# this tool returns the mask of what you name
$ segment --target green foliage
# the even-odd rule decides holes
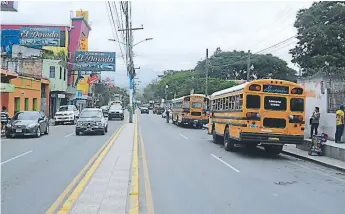
[[[42,58],[45,59],[49,59],[62,60],[66,60],[66,55],[64,51],[62,50],[57,53],[52,52],[54,51],[44,50],[43,55],[42,53]]]
[[[98,98],[99,101],[98,101],[97,105],[101,106],[108,105],[109,102],[114,94],[121,94],[123,97],[124,105],[127,105],[129,102],[129,96],[126,90],[127,89],[125,89],[118,87],[113,88],[109,88],[109,86],[105,84],[96,84],[95,93]]]
[[[193,71],[166,71],[163,77],[157,82],[153,82],[147,86],[144,90],[143,96],[146,99],[145,102],[158,99],[165,98],[165,88],[168,84],[167,95],[167,100],[187,95],[194,89],[194,93],[205,94],[205,77]],[[210,94],[216,91],[231,87],[235,85],[234,82],[217,78],[210,78],[208,84],[208,90],[209,94]]]
[[[293,58],[292,63],[298,63],[307,76],[314,74],[311,72],[306,73],[307,70],[310,71],[317,68],[320,68],[326,65],[340,67],[345,67],[345,3],[338,1],[328,1],[326,2],[319,2],[315,3],[309,8],[300,10],[297,14],[296,20],[294,26],[298,29],[298,34],[297,38],[299,41],[296,47],[290,50]]]
[[[209,76],[211,77],[225,79],[233,79],[240,80],[247,79],[247,61],[248,53],[243,51],[222,52],[218,47],[214,54],[209,59]],[[288,80],[292,81],[296,79],[296,71],[288,67],[286,62],[270,54],[263,55],[259,54],[251,54],[251,62],[250,64],[251,68],[250,72],[251,74],[250,79],[274,78],[279,79]],[[205,74],[205,60],[198,62],[195,68],[196,72],[200,74]]]

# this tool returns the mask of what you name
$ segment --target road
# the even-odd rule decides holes
[[[38,138],[31,138],[25,139],[19,138],[2,140],[1,145],[1,168],[2,172],[1,177],[2,213],[11,214],[36,214],[45,213],[51,205],[72,181],[92,157],[121,125],[122,121],[109,121],[109,129],[107,134],[103,136],[101,135],[76,136],[74,125],[51,126],[49,135],[45,135]]]
[[[268,157],[261,148],[250,152],[243,149],[233,153],[225,151],[222,146],[213,144],[211,138],[205,130],[178,127],[172,124],[168,124],[158,115],[140,115],[140,123],[144,148],[144,152],[140,151],[139,157],[146,156],[147,168],[142,160],[141,165],[142,171],[148,170],[148,176],[140,174],[140,183],[142,187],[147,183],[151,184],[149,188],[140,188],[146,193],[141,193],[140,198],[142,213],[149,213],[166,214],[259,214],[323,213],[342,214],[345,209],[345,175],[337,171],[284,155],[280,155],[274,158]],[[151,197],[153,201],[153,208],[151,207],[151,212],[147,212],[145,207]]]

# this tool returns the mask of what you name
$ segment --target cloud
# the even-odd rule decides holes
[[[133,27],[139,27],[143,24],[144,30],[134,31],[134,41],[138,42],[148,37],[154,37],[152,41],[144,42],[134,47],[135,56],[134,61],[136,66],[141,66],[137,73],[143,85],[148,83],[165,69],[193,69],[197,62],[205,57],[205,49],[209,48],[210,54],[218,47],[225,51],[240,50],[256,52],[279,42],[297,33],[293,25],[298,9],[309,7],[313,2],[289,2],[254,2],[200,1],[196,2],[180,1],[138,1],[132,3]],[[82,9],[88,11],[92,29],[89,39],[89,51],[116,51],[118,56],[117,61],[117,70],[114,74],[109,73],[105,75],[113,75],[117,85],[124,86],[128,84],[125,67],[120,52],[118,44],[107,40],[113,36],[105,3],[96,1],[84,2],[20,2],[19,3],[19,13],[1,13],[2,23],[62,24],[69,24],[69,11],[74,11]],[[288,52],[295,44],[291,44],[278,50],[273,49],[273,54],[287,61],[292,67],[291,58]]]

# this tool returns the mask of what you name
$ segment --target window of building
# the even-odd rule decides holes
[[[49,71],[50,69],[49,77],[51,78],[55,78],[55,66],[50,66],[50,67]]]
[[[28,111],[29,109],[29,98],[25,98],[25,111]]]
[[[21,110],[20,106],[21,108],[20,103],[20,97],[15,97],[14,102],[15,109],[14,113],[16,113],[20,111]]]
[[[33,98],[33,109],[32,107],[33,111],[37,111],[37,106],[38,102],[37,104],[37,98]]]
[[[59,79],[62,79],[62,67],[58,67],[60,68],[59,75]]]
[[[64,71],[64,79],[63,79],[65,82],[66,78],[66,73],[67,71],[64,67],[63,73]]]
[[[60,31],[60,47],[65,47],[66,37],[66,32],[64,31]]]

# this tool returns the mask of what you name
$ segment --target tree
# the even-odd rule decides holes
[[[153,100],[165,98],[165,88],[168,84],[167,94],[167,98],[170,100],[171,99],[183,96],[190,94],[191,90],[194,90],[194,94],[195,93],[205,94],[205,77],[193,71],[187,70],[189,71],[169,71],[164,74],[159,81],[153,82],[146,87],[143,94],[147,100]],[[210,94],[216,91],[231,87],[235,85],[234,82],[217,78],[210,78],[208,82],[208,90],[209,94]]]
[[[345,3],[338,1],[329,1],[325,2],[321,2],[313,3],[311,7],[307,9],[302,9],[297,13],[296,20],[294,24],[298,31],[297,38],[299,41],[295,48],[291,49],[290,52],[293,58],[292,62],[299,64],[303,72],[307,70],[312,70],[316,68],[320,68],[326,65],[340,67],[345,67]],[[309,72],[304,75],[312,75],[312,72]]]
[[[248,53],[243,51],[222,52],[218,47],[216,51],[209,59],[209,76],[215,78],[227,79],[240,80],[247,79],[247,61]],[[272,78],[294,81],[296,78],[296,71],[288,67],[286,62],[270,54],[263,55],[261,54],[251,54],[251,79]],[[195,68],[196,72],[200,74],[205,75],[205,60],[198,62]]]

